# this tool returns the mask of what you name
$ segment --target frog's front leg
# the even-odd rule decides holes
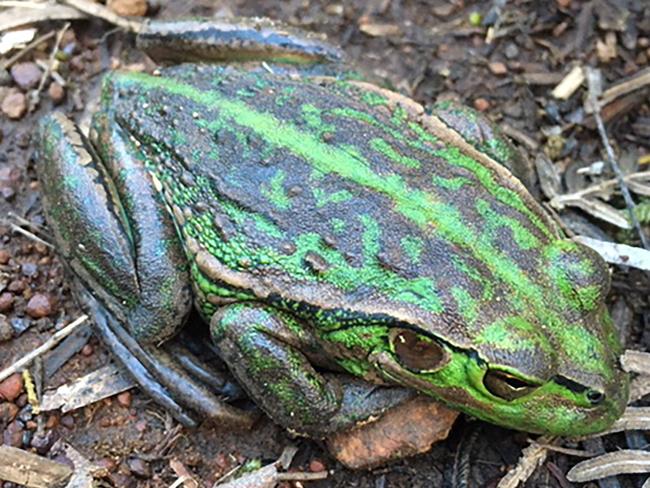
[[[59,112],[43,119],[38,133],[36,162],[47,217],[59,252],[74,278],[76,296],[93,318],[101,335],[114,354],[149,395],[184,424],[195,424],[183,407],[198,411],[204,417],[236,420],[249,417],[224,404],[203,385],[189,377],[169,356],[155,347],[175,333],[183,324],[192,302],[186,261],[173,224],[145,169],[142,156],[108,113],[104,112],[94,119],[95,146],[91,144],[73,123]]]
[[[412,397],[416,393],[409,389],[384,387],[342,374],[320,374],[309,361],[322,355],[322,350],[308,329],[289,314],[264,305],[253,303],[242,303],[227,306],[218,310],[211,319],[211,333],[220,355],[240,383],[256,403],[274,420],[291,431],[315,437],[322,437],[341,430],[378,415]]]

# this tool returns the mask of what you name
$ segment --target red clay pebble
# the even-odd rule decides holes
[[[32,62],[15,63],[11,68],[11,75],[14,81],[21,89],[26,90],[36,87],[40,81],[42,73],[37,64]]]
[[[127,391],[126,391],[117,395],[117,401],[122,407],[129,408],[132,402],[132,397],[131,392]]]
[[[14,403],[8,402],[4,402],[0,403],[0,430],[4,426],[13,421],[18,413],[19,409]]]
[[[479,111],[482,112],[486,111],[490,106],[490,105],[489,101],[484,98],[478,98],[474,100],[474,108]]]
[[[506,65],[502,62],[490,62],[488,65],[489,70],[494,74],[497,75],[504,75],[506,74],[508,70]]]
[[[312,459],[309,465],[309,471],[316,473],[325,471],[327,469],[326,466],[322,460],[318,459]]]
[[[26,284],[24,280],[20,279],[17,279],[11,282],[10,282],[8,286],[7,285],[7,290],[14,293],[21,293],[25,290],[26,286]]]
[[[87,344],[82,348],[81,353],[83,356],[88,357],[92,355],[94,351],[93,347],[89,344]]]
[[[6,312],[11,310],[13,306],[14,301],[14,297],[12,293],[8,292],[4,292],[0,294],[0,312]]]
[[[24,385],[22,375],[18,373],[15,373],[0,383],[0,397],[8,401],[13,402],[19,397],[23,390]]]
[[[13,120],[21,119],[25,114],[27,110],[27,98],[23,93],[13,88],[5,97],[2,102],[1,109],[4,114],[9,118]]]
[[[116,470],[118,465],[115,459],[109,457],[105,457],[100,459],[99,459],[96,464],[110,472],[112,472]]]
[[[48,316],[54,311],[54,304],[50,295],[43,293],[36,293],[31,297],[26,306],[26,312],[30,317],[38,319]]]
[[[65,91],[62,85],[56,82],[52,82],[48,89],[48,94],[50,98],[54,104],[59,104],[64,100],[65,96]]]
[[[109,8],[119,15],[124,16],[144,16],[147,11],[147,0],[108,0],[107,5]]]
[[[0,249],[0,264],[2,265],[6,265],[9,261],[11,257],[10,253],[5,249]]]

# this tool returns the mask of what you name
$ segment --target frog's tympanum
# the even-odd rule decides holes
[[[533,433],[580,435],[603,430],[619,417],[627,400],[627,378],[618,365],[621,346],[604,303],[609,287],[608,268],[596,253],[566,237],[516,176],[517,153],[497,129],[473,110],[443,103],[426,110],[406,97],[363,81],[345,69],[340,51],[316,38],[263,20],[151,25],[139,35],[139,44],[156,58],[184,62],[153,73],[116,72],[105,77],[101,101],[87,137],[61,113],[50,114],[39,124],[37,162],[48,221],[61,255],[74,278],[76,295],[91,314],[105,342],[151,396],[187,425],[207,416],[246,423],[251,416],[220,399],[204,369],[160,344],[180,330],[193,303],[209,325],[215,348],[245,391],[271,418],[294,432],[321,437],[381,413],[415,392],[431,396],[460,411],[492,423]]]

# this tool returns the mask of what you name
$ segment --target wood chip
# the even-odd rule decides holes
[[[621,365],[626,372],[641,374],[650,375],[650,353],[646,352],[631,350],[626,350],[621,357]]]
[[[32,41],[34,39],[37,29],[33,28],[26,28],[28,29],[23,29],[6,32],[0,38],[0,55],[3,55],[14,49]]]
[[[400,35],[401,31],[399,26],[396,24],[381,23],[363,22],[359,22],[359,30],[365,34],[372,37],[378,37],[395,36]]]
[[[618,432],[633,430],[650,430],[650,407],[628,407],[620,418],[607,430],[596,435],[602,436]]]
[[[71,477],[73,472],[69,466],[54,461],[20,449],[4,445],[0,447],[0,480],[8,481],[31,488],[57,488],[65,486],[67,482]]]
[[[86,18],[84,14],[73,8],[53,3],[44,3],[42,8],[22,8],[18,7],[5,10],[0,13],[0,31],[5,31],[28,25],[46,21],[59,20],[68,20]]]
[[[115,364],[109,364],[72,382],[63,385],[53,392],[45,392],[40,409],[47,411],[61,408],[63,413],[77,409],[122,392],[135,386],[134,381],[128,377]]]
[[[650,271],[650,251],[640,248],[626,245],[603,241],[583,236],[578,236],[574,239],[584,244],[598,252],[608,263],[624,266],[628,266],[647,271]]]
[[[572,482],[577,483],[582,483],[622,474],[646,473],[650,472],[650,452],[639,450],[624,450],[605,454],[594,458],[583,461],[574,466],[567,474],[567,479]]]
[[[574,67],[552,91],[552,96],[558,99],[566,100],[572,96],[585,80],[585,75],[582,66],[578,65]]]

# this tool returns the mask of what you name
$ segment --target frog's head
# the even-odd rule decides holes
[[[384,377],[440,399],[461,411],[493,423],[528,432],[575,436],[602,431],[621,415],[628,398],[628,380],[619,363],[621,348],[616,332],[604,303],[609,287],[609,275],[606,265],[596,253],[582,245],[570,241],[562,240],[549,245],[544,255],[546,265],[540,273],[545,277],[545,293],[541,302],[527,304],[528,311],[510,317],[504,311],[513,307],[484,307],[484,315],[469,346],[453,340],[451,334],[441,334],[439,326],[405,323],[387,329],[384,348],[377,348],[370,356],[371,361]]]

